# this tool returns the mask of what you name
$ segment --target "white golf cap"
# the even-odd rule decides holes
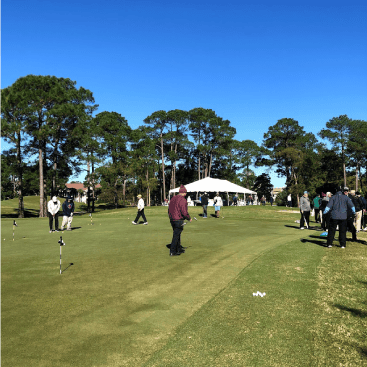
[[[55,201],[53,202],[57,201],[57,197],[55,196],[53,196],[52,199],[52,201]]]

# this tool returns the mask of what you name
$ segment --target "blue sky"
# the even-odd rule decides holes
[[[115,111],[125,117],[132,129],[142,125],[143,119],[155,111],[177,109],[188,110],[197,107],[210,108],[237,128],[237,140],[251,139],[261,145],[265,132],[280,119],[286,117],[296,119],[305,130],[317,134],[331,118],[344,114],[353,119],[367,119],[367,1],[245,1],[190,0],[186,1],[146,0],[67,0],[61,1],[31,0],[7,0],[2,2],[2,69],[1,88],[7,87],[20,77],[30,74],[66,77],[76,81],[78,87],[82,86],[92,91],[99,108],[98,112]],[[285,180],[271,173],[272,182],[276,187],[283,186]]]

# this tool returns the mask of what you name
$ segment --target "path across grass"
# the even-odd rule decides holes
[[[365,309],[366,269],[367,245],[350,243],[344,251],[338,248],[328,249],[321,246],[325,240],[317,238],[320,232],[298,230],[294,221],[300,215],[279,212],[277,207],[232,207],[224,209],[224,218],[200,218],[200,208],[190,208],[190,212],[199,219],[185,226],[182,237],[183,245],[188,247],[184,255],[171,258],[165,245],[170,242],[172,231],[167,218],[167,207],[145,208],[149,226],[130,224],[136,213],[135,209],[107,210],[93,215],[93,227],[88,215],[74,217],[72,232],[48,234],[48,220],[36,218],[17,220],[18,225],[12,242],[12,219],[2,219],[2,362],[4,366],[279,366],[329,365],[325,361],[333,362],[330,366],[367,363],[362,329],[366,329]],[[63,249],[63,274],[59,275],[59,240],[60,234],[67,245]],[[344,281],[348,292],[348,303],[339,288]],[[348,348],[338,349],[348,336],[350,340]],[[267,294],[264,298],[251,296],[258,290]],[[329,290],[325,278],[332,278]],[[341,338],[337,332],[341,327],[344,331]]]

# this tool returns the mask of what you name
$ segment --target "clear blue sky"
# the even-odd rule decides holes
[[[211,108],[220,116],[229,120],[237,130],[236,140],[251,139],[261,145],[265,132],[281,118],[294,118],[309,132],[318,133],[332,117],[347,114],[350,118],[367,120],[367,0],[274,1],[162,0],[69,0],[57,1],[35,0],[4,0],[2,4],[2,88],[9,86],[18,78],[30,74],[66,77],[76,81],[78,85],[91,90],[99,107],[99,111],[116,111],[126,118],[133,129],[143,124],[143,119],[155,111],[177,109],[188,110],[197,107]],[[283,185],[285,181],[271,174],[273,184],[277,187]]]

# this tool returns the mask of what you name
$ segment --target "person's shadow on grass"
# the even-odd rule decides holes
[[[71,227],[71,231],[83,228],[81,227]],[[65,230],[64,229],[64,231],[65,231]]]
[[[300,228],[298,224],[298,226],[294,225],[285,225],[285,227],[290,228],[294,228],[299,230]],[[310,230],[317,230],[317,227],[313,227],[309,226],[309,228],[305,227],[303,228]]]
[[[307,242],[315,244],[322,247],[327,247],[327,243],[326,242],[321,240],[305,239],[304,239],[299,240],[303,243],[307,243]],[[317,236],[312,236],[315,237]]]

